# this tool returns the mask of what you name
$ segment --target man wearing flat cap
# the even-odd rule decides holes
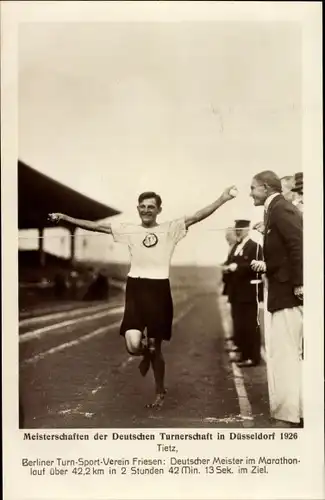
[[[240,366],[250,367],[258,365],[260,361],[261,335],[258,320],[258,302],[262,300],[262,283],[257,281],[257,276],[251,267],[252,261],[262,259],[262,250],[260,246],[249,237],[250,220],[236,220],[235,224],[236,242],[231,251],[223,267],[223,278],[226,286],[232,314],[234,337],[234,342],[240,353],[240,358],[237,363]]]

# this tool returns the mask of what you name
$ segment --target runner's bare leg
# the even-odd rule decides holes
[[[154,408],[160,408],[163,404],[164,398],[166,391],[164,386],[165,368],[165,363],[161,349],[161,341],[157,341],[156,339],[146,339],[143,345],[142,338],[143,336],[141,331],[137,330],[128,330],[125,334],[126,347],[129,353],[136,356],[144,356],[139,367],[142,374],[144,377],[151,365],[153,370],[156,388],[156,396],[155,401],[151,404],[146,405],[147,407]],[[147,349],[147,341],[148,342],[149,352]],[[146,356],[148,352],[149,356]]]
[[[126,350],[127,348],[128,353],[134,356],[142,356],[142,359],[139,365],[139,369],[142,376],[146,375],[150,368],[150,353],[148,349],[147,338],[146,334],[144,334],[139,330],[132,329],[134,330],[127,330],[125,334]]]
[[[161,349],[161,341],[154,339],[149,339],[149,348],[151,352],[151,363],[153,370],[156,388],[156,395],[155,402],[146,406],[153,408],[160,408],[162,407],[166,391],[164,384],[165,372],[165,363]]]
[[[133,329],[131,330],[127,330],[125,333],[125,339],[126,345],[128,352],[134,355],[142,355],[143,349],[141,339],[142,341],[142,332],[139,330]]]

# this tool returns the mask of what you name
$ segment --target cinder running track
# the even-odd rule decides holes
[[[72,310],[56,311],[33,318],[23,318],[20,323],[20,378],[21,396],[25,412],[25,428],[78,428],[145,427],[270,427],[265,365],[238,370],[231,362],[225,348],[225,334],[222,324],[220,311],[225,309],[213,287],[206,288],[194,287],[173,289],[175,309],[172,341],[164,346],[166,365],[166,384],[168,392],[163,409],[158,410],[146,409],[145,404],[153,400],[154,390],[152,372],[143,379],[138,370],[139,358],[132,358],[126,353],[123,340],[119,335],[119,326],[123,312],[123,295],[110,303],[95,304],[85,308],[76,307]]]

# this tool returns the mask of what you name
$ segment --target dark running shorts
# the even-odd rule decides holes
[[[173,312],[173,305],[169,279],[154,279],[134,278],[128,277],[126,287],[125,310],[123,319],[120,330],[120,334],[124,336],[127,330],[136,329],[142,331],[147,327],[147,334],[148,338],[155,338],[161,340],[170,340],[172,332]]]

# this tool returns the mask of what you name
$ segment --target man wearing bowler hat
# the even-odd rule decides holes
[[[232,249],[223,267],[223,278],[227,287],[227,291],[232,313],[234,336],[234,342],[240,353],[240,359],[236,362],[240,366],[250,367],[260,364],[260,353],[261,341],[260,330],[258,322],[258,302],[262,300],[262,284],[257,275],[251,268],[252,261],[262,259],[262,250],[260,246],[249,237],[250,220],[235,220],[235,230],[237,242]]]

